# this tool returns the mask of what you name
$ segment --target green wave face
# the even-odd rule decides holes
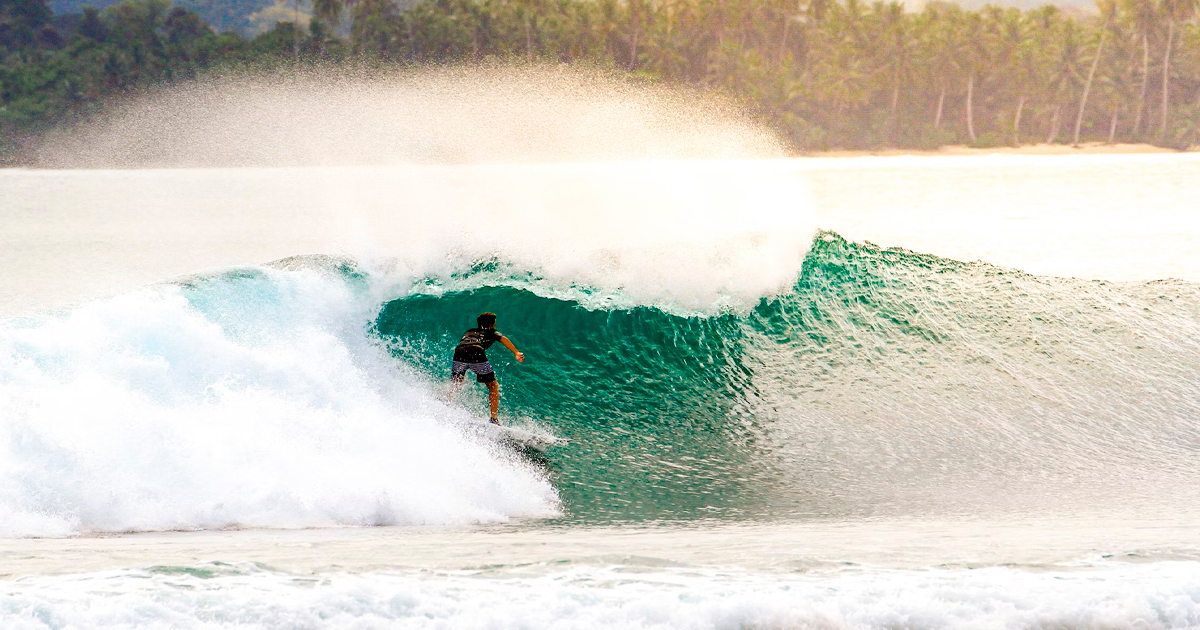
[[[1200,297],[1193,285],[1179,282],[1120,284],[1034,277],[1010,270],[855,244],[827,232],[818,236],[791,291],[762,300],[752,312],[683,317],[652,308],[590,310],[573,301],[541,297],[526,289],[494,286],[436,296],[419,295],[392,301],[381,312],[375,326],[397,356],[435,378],[447,378],[453,345],[479,312],[498,312],[498,326],[528,357],[521,366],[498,344],[488,351],[503,387],[502,416],[535,419],[573,442],[546,455],[545,464],[563,500],[568,519],[596,522],[710,518],[815,518],[886,514],[940,514],[1057,509],[1079,512],[1114,500],[1131,509],[1195,504],[1200,396]],[[481,386],[463,402],[485,412]]]
[[[383,309],[377,324],[380,334],[396,340],[396,353],[406,361],[417,363],[437,377],[448,377],[452,349],[479,312],[492,311],[499,313],[497,328],[510,337],[527,358],[521,365],[498,343],[488,351],[502,386],[502,416],[535,418],[573,443],[549,454],[550,468],[569,515],[604,520],[689,518],[738,508],[753,490],[745,476],[755,469],[752,432],[726,419],[744,405],[743,395],[750,375],[743,363],[742,321],[730,315],[705,319],[673,316],[651,308],[605,311],[586,310],[574,302],[539,297],[527,291],[505,287],[489,287],[440,297],[418,296],[391,302]],[[486,413],[481,387],[469,404]]]

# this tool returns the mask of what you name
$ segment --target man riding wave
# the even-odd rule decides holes
[[[453,399],[461,389],[468,369],[476,375],[477,382],[486,384],[489,393],[491,423],[498,424],[499,388],[495,373],[486,356],[486,351],[494,342],[498,341],[513,353],[518,362],[523,362],[524,354],[516,349],[510,340],[495,329],[496,313],[486,312],[477,317],[478,327],[466,331],[454,351],[452,365],[450,398]]]

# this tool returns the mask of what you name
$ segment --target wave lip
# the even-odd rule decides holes
[[[78,533],[189,529],[493,522],[557,514],[557,495],[542,473],[497,446],[454,427],[464,413],[438,402],[422,378],[402,371],[364,329],[376,307],[360,286],[313,271],[255,270],[194,281],[187,286],[160,286],[85,306],[58,318],[7,321],[0,325],[0,532],[6,536],[58,536]]]

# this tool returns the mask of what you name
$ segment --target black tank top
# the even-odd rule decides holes
[[[465,332],[454,352],[454,360],[467,363],[481,363],[487,361],[486,350],[494,343],[502,339],[503,335],[494,329],[486,328],[474,328]]]

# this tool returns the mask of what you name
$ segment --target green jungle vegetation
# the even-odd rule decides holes
[[[84,118],[113,97],[208,72],[298,64],[451,63],[496,58],[522,61],[601,64],[638,77],[723,90],[742,99],[802,151],[842,148],[931,148],[951,144],[995,146],[1042,142],[1147,142],[1182,148],[1200,143],[1200,0],[1099,0],[1096,15],[1069,15],[1050,5],[1028,11],[990,6],[972,12],[950,3],[932,2],[914,13],[897,2],[864,4],[858,0],[420,0],[403,8],[391,0],[315,0],[307,27],[284,21],[252,40],[231,32],[218,34],[194,13],[161,0],[133,0],[98,11],[54,16],[43,0],[0,0],[0,124],[10,157],[22,141],[51,126]]]
[[[301,0],[298,7],[293,0],[170,0],[173,7],[180,7],[196,14],[218,32],[235,31],[243,35],[252,37],[274,26],[277,20],[294,21],[297,10],[303,11],[303,19],[307,20],[311,7],[311,0]],[[126,0],[48,0],[48,6],[56,14],[80,14],[89,6],[100,11],[119,4]]]

